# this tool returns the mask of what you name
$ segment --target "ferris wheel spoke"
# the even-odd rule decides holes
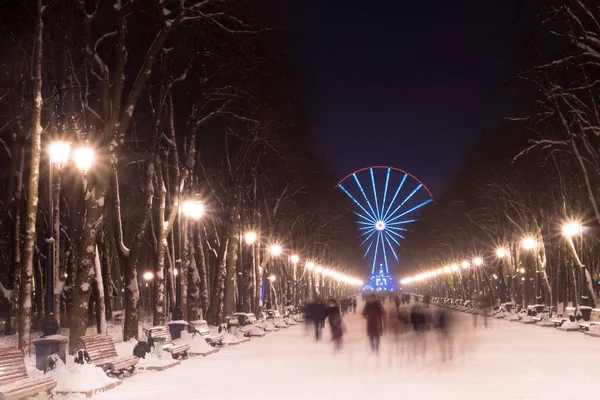
[[[355,173],[353,176],[358,187],[363,195],[364,198],[372,213],[373,214],[371,214],[374,220],[377,220],[377,214],[373,208],[359,180]]]
[[[374,222],[376,221],[375,217],[372,216],[356,199],[350,194],[348,190],[340,184],[341,185],[338,185],[354,202],[356,204],[370,217],[370,219],[363,216],[354,211],[354,213],[370,221],[372,220]]]
[[[381,212],[381,219],[383,219],[385,207],[386,198],[388,189],[390,176],[391,170],[391,168],[388,168],[387,170],[385,186],[384,187],[384,192],[382,201]]]
[[[420,204],[404,212],[390,220],[389,222],[393,222],[393,221],[422,207],[428,204],[433,201],[432,199],[428,199]]]
[[[372,225],[375,223],[376,223],[376,221],[371,219],[370,218],[359,213],[355,211],[352,211],[353,213],[361,218],[362,218]]]
[[[363,259],[367,258],[367,256],[370,250],[374,243],[374,241],[371,241],[368,247],[363,256]],[[363,241],[363,245],[367,240],[371,237],[368,238],[364,240],[366,241]],[[375,233],[374,231],[373,233]]]
[[[379,244],[381,236],[381,231],[376,231],[378,232],[377,237],[374,255],[372,269],[372,274],[374,273],[375,269],[375,264],[376,266],[378,252]]]
[[[395,231],[411,232],[411,230],[406,228],[397,227],[391,226],[386,227]]]
[[[398,233],[393,231],[394,230],[391,230],[387,231],[391,234],[392,234],[402,239],[404,239],[406,238],[402,235]]]
[[[386,217],[390,220],[394,220],[392,219],[391,219],[398,210],[400,210],[403,205],[414,196],[414,194],[424,185],[420,184],[395,208],[393,212],[392,212]]]
[[[384,221],[387,217],[387,215],[392,207],[397,197],[405,182],[407,178],[408,174],[405,173],[392,199],[389,204],[388,210],[384,213],[383,217]]]
[[[406,220],[396,221],[389,224],[393,226],[396,225],[407,224],[417,222],[420,220],[418,219],[413,219],[411,220]]]
[[[393,237],[395,236],[389,235],[387,236],[399,246],[401,246],[401,245],[396,238]]]
[[[386,251],[386,247],[384,239],[385,239],[385,234],[382,233],[381,247],[382,247],[383,256],[386,269],[386,274],[389,274],[389,270],[388,265]]]
[[[381,219],[381,215],[379,210],[378,203],[377,193],[375,183],[373,168],[371,168],[370,171],[372,185],[374,197],[374,202],[376,213],[377,219],[379,220]]]
[[[390,235],[389,235],[384,236],[384,237],[390,249],[396,260],[397,261],[399,261],[399,259],[394,249],[392,244],[390,243],[389,239]]]

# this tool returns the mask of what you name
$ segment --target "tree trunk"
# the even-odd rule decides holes
[[[204,250],[203,239],[203,234],[202,229],[199,229],[196,239],[196,247],[198,256],[197,261],[197,265],[199,274],[200,284],[200,294],[199,292],[200,300],[200,307],[202,311],[202,317],[205,319],[208,311],[209,303],[208,280],[206,259]]]
[[[232,224],[229,236],[226,263],[226,274],[224,292],[224,301],[223,310],[225,317],[234,313],[236,304],[235,295],[236,264],[238,253],[239,238],[240,216],[239,210],[241,202],[241,193],[236,193],[236,197],[234,200],[234,206],[232,210]]]
[[[96,250],[97,238],[103,227],[104,217],[104,207],[108,184],[101,172],[97,175],[95,185],[90,185],[86,192],[85,199],[86,220],[83,231],[80,248],[78,252],[77,268],[75,276],[75,284],[73,290],[73,301],[70,328],[70,351],[72,354],[79,349],[78,338],[86,334],[87,326],[87,314],[91,290],[91,286],[95,272]]]
[[[24,251],[24,263],[22,268],[19,295],[19,314],[18,345],[22,351],[28,350],[28,342],[31,330],[32,304],[32,289],[33,267],[36,238],[36,225],[38,205],[39,172],[41,153],[41,138],[42,128],[41,124],[42,96],[43,28],[42,13],[43,13],[42,0],[37,0],[36,34],[34,38],[33,67],[33,77],[34,83],[31,128],[31,155],[26,219]]]
[[[165,255],[168,244],[165,226],[166,187],[165,189],[164,184],[162,180],[158,183],[161,185],[161,195],[160,199],[158,220],[159,224],[159,232],[158,243],[154,281],[154,298],[153,321],[153,326],[158,326],[165,325],[166,321],[166,311],[165,268]]]
[[[18,148],[18,159],[15,170],[15,188],[13,208],[12,252],[13,273],[12,280],[12,296],[9,313],[6,321],[5,334],[10,335],[15,334],[14,316],[19,314],[19,301],[21,269],[22,268],[21,259],[21,218],[23,182],[24,150],[23,144],[19,141]]]
[[[200,274],[196,262],[194,243],[194,227],[190,226],[188,232],[189,238],[186,242],[188,250],[188,256],[184,261],[189,264],[187,276],[187,284],[188,288],[187,291],[188,295],[187,300],[187,312],[188,320],[192,321],[200,319],[201,315],[200,290],[201,282]]]
[[[212,294],[210,304],[208,308],[206,318],[209,323],[216,325],[222,322],[223,314],[223,304],[226,270],[226,266],[228,246],[228,240],[225,240],[222,244],[222,248],[221,253],[217,261],[217,266],[215,274],[216,283],[215,288]]]
[[[125,268],[125,318],[123,336],[124,342],[134,337],[138,339],[139,311],[139,305],[140,297],[138,279],[138,265],[146,231],[152,215],[154,191],[153,180],[155,173],[154,164],[149,162],[146,169],[145,192],[146,198],[144,214],[134,234],[129,256]]]
[[[107,328],[106,318],[105,301],[105,297],[104,282],[102,274],[102,267],[100,259],[100,254],[97,245],[95,248],[95,265],[94,272],[98,293],[96,313],[96,321],[97,333],[102,334],[108,333]]]

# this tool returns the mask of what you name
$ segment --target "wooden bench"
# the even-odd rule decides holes
[[[589,330],[590,326],[593,325],[600,325],[600,310],[599,308],[595,308],[591,310],[590,317],[589,321],[580,321],[578,325],[585,330]]]
[[[172,339],[168,326],[157,326],[155,327],[150,327],[147,331],[149,342],[154,339],[161,338],[165,340],[164,347],[163,345],[164,350],[170,353],[174,359],[182,359],[187,357],[190,346],[187,344],[175,344]]]
[[[224,339],[223,335],[218,333],[216,334],[211,334],[208,327],[208,323],[204,320],[196,320],[190,322],[194,333],[200,334],[205,340],[209,344],[214,347],[221,346]]]
[[[572,318],[574,322],[575,318],[576,308],[574,307],[566,307],[563,315],[558,314],[557,318],[552,319],[552,321],[555,325],[556,326],[560,326],[564,322]]]
[[[133,356],[119,357],[112,339],[109,335],[105,334],[82,336],[79,340],[83,348],[89,355],[91,363],[101,368],[110,376],[122,377],[124,372],[133,373],[139,361],[139,357]]]
[[[31,379],[28,375],[25,364],[23,355],[19,349],[14,347],[0,349],[0,399],[5,400],[13,400],[24,399],[37,396],[45,396],[50,395],[50,391],[57,386],[57,382],[51,378]]]
[[[122,311],[113,311],[112,313],[112,317],[113,321],[117,324],[122,324],[124,320],[124,311],[120,310]]]

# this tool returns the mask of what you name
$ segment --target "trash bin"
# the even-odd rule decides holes
[[[155,353],[160,359],[164,353],[164,345],[166,342],[166,338],[160,337],[158,338],[153,338]]]
[[[228,331],[230,334],[237,335],[238,330],[240,325],[239,322],[240,321],[234,320],[233,319],[228,322]]]

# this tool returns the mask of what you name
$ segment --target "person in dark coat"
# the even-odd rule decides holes
[[[373,294],[368,297],[364,308],[362,314],[367,320],[367,332],[372,351],[378,353],[379,350],[380,338],[383,332],[383,323],[385,315],[384,309],[381,303],[374,294]]]
[[[340,307],[335,299],[329,299],[327,306],[327,316],[332,335],[332,339],[334,343],[334,347],[336,351],[340,350],[342,345],[343,330],[342,321],[342,316],[340,312]]]
[[[353,313],[356,314],[357,308],[357,301],[355,297],[354,299],[353,297],[352,302]]]

